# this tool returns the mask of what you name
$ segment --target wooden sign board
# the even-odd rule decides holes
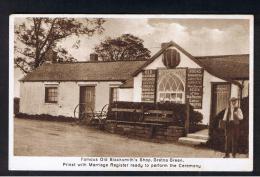
[[[201,68],[189,68],[187,71],[187,77],[186,92],[186,96],[187,100],[194,108],[195,109],[201,109],[202,107],[203,89],[203,80],[204,70]]]
[[[157,71],[155,70],[144,70],[142,74],[142,102],[155,102],[156,94],[156,87]]]

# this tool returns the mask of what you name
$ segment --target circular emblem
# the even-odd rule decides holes
[[[174,68],[178,66],[180,62],[180,53],[175,49],[167,49],[163,54],[163,56],[162,60],[164,64],[167,68]]]

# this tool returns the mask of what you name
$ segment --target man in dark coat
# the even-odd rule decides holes
[[[225,157],[223,158],[228,158],[230,157],[229,155],[231,151],[232,153],[232,157],[235,158],[237,151],[238,142],[239,134],[239,128],[240,120],[244,119],[243,118],[243,114],[238,104],[238,99],[233,97],[232,97],[228,106],[225,111],[224,118],[223,116],[223,120],[225,123]]]

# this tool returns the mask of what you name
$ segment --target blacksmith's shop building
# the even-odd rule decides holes
[[[81,102],[87,103],[87,106],[92,109],[98,111],[105,105],[112,101],[151,102],[163,102],[190,103],[195,109],[203,114],[203,124],[209,124],[210,118],[225,108],[230,97],[236,97],[240,99],[249,95],[249,54],[240,55],[206,56],[196,57],[192,55],[187,51],[174,42],[162,43],[162,48],[153,56],[149,60],[143,61],[126,61],[110,62],[98,61],[97,56],[92,54],[90,62],[62,63],[64,64],[52,63],[54,64],[47,63],[41,66],[31,73],[27,74],[24,78],[20,80],[21,89],[20,106],[20,112],[28,114],[47,114],[55,116],[59,115],[73,117],[74,108]]]

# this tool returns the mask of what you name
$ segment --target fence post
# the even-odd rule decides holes
[[[141,120],[143,123],[144,119],[144,109],[142,104],[141,106]]]
[[[190,118],[190,107],[189,103],[186,103],[186,112],[185,127],[185,135],[186,137],[189,132]]]
[[[118,120],[118,112],[116,110],[116,123]],[[117,107],[117,103],[115,103],[116,109]]]

